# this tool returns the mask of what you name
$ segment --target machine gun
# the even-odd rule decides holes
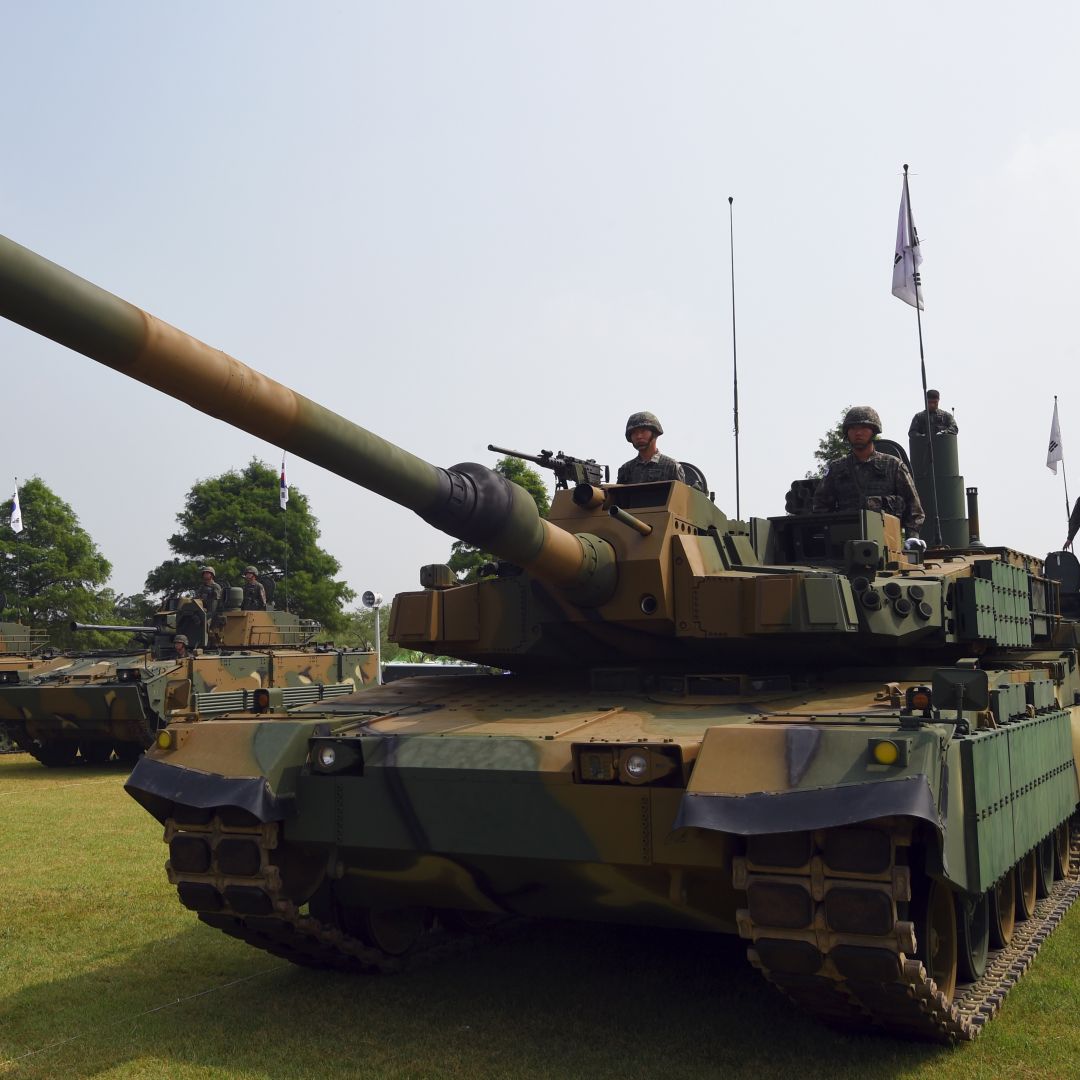
[[[532,455],[489,444],[487,450],[531,462],[554,472],[556,477],[556,489],[567,489],[571,484],[576,485],[584,483],[598,485],[603,482],[609,482],[610,475],[608,466],[601,466],[593,459],[583,459],[542,449],[538,455]]]

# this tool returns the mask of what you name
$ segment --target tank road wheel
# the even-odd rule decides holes
[[[990,908],[990,941],[992,949],[1006,948],[1011,942],[1015,928],[1017,905],[1016,869],[1012,868],[989,890]]]
[[[1055,860],[1055,837],[1051,834],[1042,840],[1035,849],[1037,870],[1036,882],[1038,899],[1044,899],[1049,896],[1053,888]]]
[[[447,929],[469,933],[481,933],[503,921],[507,917],[502,914],[483,911],[474,911],[458,909],[440,909],[437,913],[440,920]]]
[[[384,910],[367,909],[348,912],[348,921],[367,943],[392,956],[402,956],[409,952],[419,941],[427,928],[428,916],[426,909],[419,907]]]
[[[1069,876],[1070,856],[1070,827],[1069,822],[1064,822],[1056,828],[1054,835],[1055,860],[1054,873],[1056,879],[1061,880],[1065,879]]]
[[[1032,851],[1022,858],[1015,869],[1017,877],[1016,902],[1016,915],[1019,920],[1027,920],[1034,912],[1037,900],[1037,883],[1038,871],[1036,850]]]
[[[990,891],[973,898],[956,895],[956,913],[958,929],[958,954],[959,978],[961,982],[975,982],[985,973],[988,955],[990,934]]]
[[[951,890],[939,881],[928,877],[923,879],[917,894],[913,895],[911,907],[916,939],[916,955],[947,1000],[951,1001],[956,987],[958,968],[958,938],[956,906]]]
[[[143,748],[140,744],[133,742],[119,742],[113,745],[117,758],[124,764],[134,766],[143,753]]]
[[[78,743],[66,741],[52,741],[37,745],[31,749],[32,755],[42,764],[48,767],[66,767],[74,763],[78,749]]]
[[[112,744],[108,742],[94,741],[79,743],[80,756],[88,765],[102,765],[108,762],[112,755]]]

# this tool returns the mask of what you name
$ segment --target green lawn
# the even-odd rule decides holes
[[[352,977],[300,969],[262,954],[203,926],[178,903],[164,876],[161,828],[121,790],[125,772],[118,767],[47,770],[25,755],[0,755],[0,1075],[24,1077],[499,1077],[805,1077],[1062,1078],[1080,1076],[1080,987],[1073,962],[1080,951],[1080,911],[1071,912],[985,1035],[974,1044],[952,1050],[883,1038],[841,1036],[803,1018],[749,968],[738,940],[589,925],[528,925],[509,939],[425,970],[396,977]]]

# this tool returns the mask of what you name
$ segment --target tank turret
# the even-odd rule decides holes
[[[976,1036],[1080,890],[1077,759],[1080,742],[1080,626],[1062,611],[1062,592],[1076,591],[1073,562],[1045,563],[1005,547],[975,548],[958,503],[959,463],[942,459],[939,512],[951,535],[930,551],[905,551],[899,519],[879,507],[815,514],[806,484],[792,487],[789,515],[733,522],[701,491],[678,481],[625,485],[600,483],[593,461],[558,456],[579,483],[559,489],[545,521],[526,492],[479,464],[435,467],[13,243],[0,239],[0,314],[407,507],[438,528],[495,554],[495,574],[460,585],[444,566],[424,567],[420,589],[395,599],[390,631],[401,644],[511,670],[514,674],[418,677],[289,710],[264,696],[251,710],[171,723],[128,778],[127,790],[165,826],[169,878],[181,902],[214,928],[299,963],[368,972],[394,971],[464,928],[476,932],[509,914],[602,920],[740,934],[752,963],[787,996],[825,1021],[948,1042]]]

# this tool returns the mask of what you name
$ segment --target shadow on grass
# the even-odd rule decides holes
[[[323,1076],[420,1077],[724,1077],[910,1075],[951,1056],[947,1049],[872,1036],[840,1035],[803,1017],[748,967],[742,944],[735,939],[611,926],[558,923],[526,925],[503,942],[482,944],[471,953],[395,977],[348,976],[295,967],[239,945],[199,925],[154,945],[151,955],[133,954],[124,963],[29,988],[7,1002],[7,1057],[77,1034],[79,1039],[23,1059],[14,1066],[20,1076],[89,1075],[204,1076],[208,1070],[272,1078]],[[257,977],[142,1017],[136,1013],[253,974]],[[217,956],[217,971],[207,971],[206,955]]]

